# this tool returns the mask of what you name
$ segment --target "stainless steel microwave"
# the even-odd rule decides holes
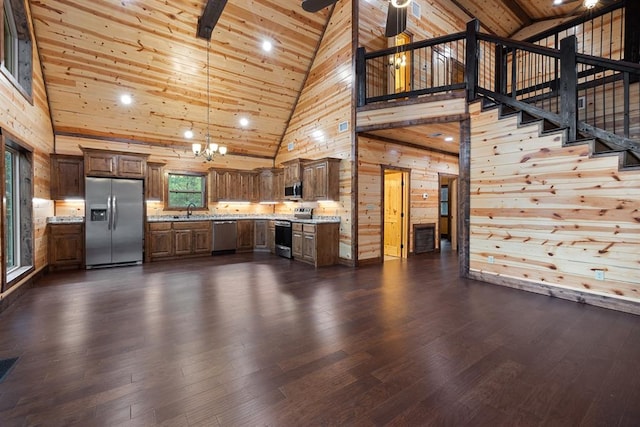
[[[291,199],[297,199],[302,198],[302,184],[301,182],[297,182],[290,186],[286,186],[285,189],[285,197]]]

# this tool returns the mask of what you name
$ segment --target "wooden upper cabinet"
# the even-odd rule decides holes
[[[284,169],[273,169],[273,193],[274,201],[279,202],[284,201],[285,197],[284,190],[285,185],[284,184]]]
[[[259,187],[258,198],[260,202],[276,202],[284,200],[284,169],[279,169],[272,168],[260,170],[258,177],[258,183]]]
[[[163,191],[164,179],[164,163],[147,162],[146,189],[146,196],[147,200],[157,200],[162,201],[164,195]]]
[[[248,201],[253,202],[258,201],[259,197],[258,172],[249,171],[241,171],[229,169],[212,169],[210,171],[210,188],[211,188],[209,200],[212,202],[225,201]]]
[[[147,170],[146,161],[147,155],[116,152],[83,148],[84,156],[84,168],[86,176],[110,177],[133,178],[144,178]]]
[[[296,183],[303,181],[302,169],[303,165],[307,160],[303,159],[295,159],[283,163],[284,173],[284,186],[290,186]]]
[[[85,194],[84,187],[85,180],[84,173],[84,160],[82,156],[78,156],[51,154],[50,182],[51,200],[60,200],[70,198],[84,198]]]
[[[339,177],[340,159],[329,158],[322,159],[306,163],[303,169],[303,199],[306,201],[329,200],[339,201]]]

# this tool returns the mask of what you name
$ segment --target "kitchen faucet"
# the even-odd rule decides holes
[[[189,218],[193,213],[192,207],[193,208],[197,207],[196,206],[193,202],[190,202],[187,206],[187,218]]]

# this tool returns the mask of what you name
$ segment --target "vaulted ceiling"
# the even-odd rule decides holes
[[[121,141],[138,141],[175,147],[188,147],[192,141],[185,139],[184,131],[194,130],[194,140],[203,142],[207,127],[207,42],[196,37],[197,22],[207,0],[29,0],[55,130],[56,134],[90,136]],[[214,140],[229,146],[231,153],[274,159],[327,23],[330,8],[314,13],[303,12],[299,0],[230,0],[227,4],[213,32],[210,47],[210,131]],[[575,9],[577,3],[556,7],[551,0],[448,0],[482,21],[484,29],[507,37],[533,22],[564,15]],[[118,100],[122,94],[132,95],[132,105],[122,105]],[[266,53],[261,47],[264,40],[272,42],[273,49]],[[250,123],[243,128],[238,121],[244,116]]]

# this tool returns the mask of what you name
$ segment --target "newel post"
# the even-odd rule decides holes
[[[477,34],[480,28],[480,21],[476,19],[467,23],[466,32],[465,80],[467,87],[467,100],[471,101],[475,100],[477,95],[478,73],[478,54],[479,48],[477,38]]]
[[[357,95],[357,106],[360,107],[364,106],[366,103],[366,72],[365,47],[358,47],[356,53],[356,73]]]
[[[577,48],[577,42],[576,37],[572,35],[561,40],[560,45],[560,52],[561,56],[560,63],[560,112],[562,124],[568,128],[568,133],[569,141],[575,141],[577,138],[577,126],[578,122],[577,118],[577,62],[576,58]]]

